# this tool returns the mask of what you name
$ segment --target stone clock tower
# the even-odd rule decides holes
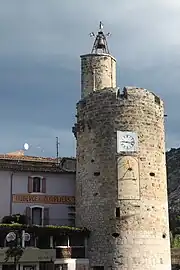
[[[81,98],[77,105],[77,122],[73,129],[75,135],[77,139],[77,169],[76,192],[76,225],[88,228],[91,232],[88,244],[88,256],[90,260],[90,268],[98,270],[109,269],[136,270],[146,270],[171,270],[167,190],[165,155],[164,120],[163,101],[153,93],[145,89],[132,87],[126,87],[120,92],[116,86],[116,60],[109,54],[105,34],[100,23],[100,28],[95,38],[92,53],[81,56],[82,77]]]

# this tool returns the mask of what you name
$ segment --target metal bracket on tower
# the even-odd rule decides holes
[[[96,38],[94,32],[90,33],[91,38],[92,37],[95,37],[95,39],[91,53],[93,54],[93,53],[97,54],[98,52],[103,53],[109,54],[109,51],[106,37],[110,36],[110,33],[104,34],[103,31],[103,25],[101,21],[100,20],[99,29],[99,30],[96,36]]]

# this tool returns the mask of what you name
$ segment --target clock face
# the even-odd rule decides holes
[[[135,139],[130,135],[127,134],[125,135],[121,138],[121,142],[120,143],[123,148],[128,150],[132,148],[135,144]]]
[[[136,133],[135,132],[125,131],[117,131],[117,153],[126,152],[137,152],[138,150],[138,138]]]

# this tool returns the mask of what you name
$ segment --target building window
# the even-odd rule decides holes
[[[32,207],[27,206],[25,212],[26,215],[28,220],[29,224],[40,225],[49,225],[49,208],[43,207],[37,205],[35,206],[30,206]]]
[[[116,218],[120,218],[120,208],[118,206],[116,209]]]
[[[32,224],[35,225],[42,225],[43,217],[42,219],[43,215],[43,208],[37,207],[33,207],[32,210]]]
[[[50,240],[50,236],[48,235],[41,234],[43,235],[39,235],[37,238],[37,247],[41,249],[49,249],[50,247],[50,243],[51,245]]]
[[[28,192],[31,193],[46,193],[46,179],[43,177],[39,176],[35,176],[31,177],[32,176],[28,177]]]
[[[67,270],[68,268],[68,264],[55,264],[55,270]]]
[[[2,270],[16,270],[16,265],[9,264],[9,266],[7,263],[6,265],[2,265]]]
[[[24,265],[23,268],[23,270],[35,270],[36,269],[36,265]]]
[[[72,247],[84,247],[85,245],[85,240],[84,236],[74,235],[70,235],[69,240],[69,245]]]
[[[57,247],[67,247],[68,245],[68,236],[66,235],[58,235],[53,237],[54,242],[54,246]]]
[[[39,177],[33,177],[33,192],[41,192],[41,178]]]

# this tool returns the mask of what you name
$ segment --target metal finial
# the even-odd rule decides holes
[[[91,53],[93,54],[93,53],[97,54],[98,52],[102,53],[106,53],[109,54],[109,51],[107,42],[106,37],[110,36],[110,33],[104,34],[103,31],[103,24],[100,20],[99,26],[99,30],[96,36],[96,38],[94,32],[90,33],[91,38],[92,37],[95,37],[95,39]]]
[[[99,29],[102,30],[103,28],[103,24],[100,20]]]

